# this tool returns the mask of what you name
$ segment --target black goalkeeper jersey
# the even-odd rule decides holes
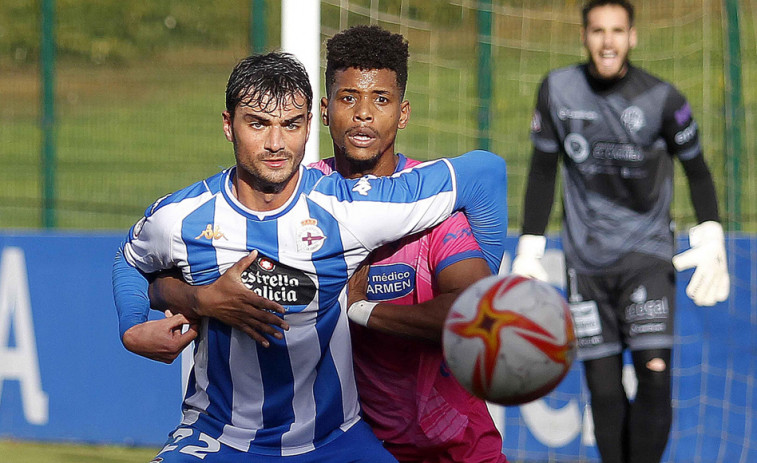
[[[673,155],[684,161],[701,155],[697,126],[687,101],[672,85],[630,65],[625,77],[611,82],[597,80],[589,75],[586,64],[553,70],[542,82],[532,123],[531,136],[536,150],[561,156],[564,216],[562,236],[567,265],[582,273],[599,273],[612,270],[621,257],[633,252],[670,260],[674,251],[670,212],[673,189]]]

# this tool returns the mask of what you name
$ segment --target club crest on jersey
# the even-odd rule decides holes
[[[645,119],[643,111],[639,107],[635,106],[630,106],[624,110],[621,116],[621,120],[625,126],[631,133],[635,133],[639,131],[645,124]]]
[[[311,218],[302,221],[297,233],[297,249],[301,252],[316,252],[322,247],[326,238],[325,234],[317,225],[317,220]]]
[[[227,239],[225,235],[220,230],[220,226],[215,226],[215,229],[212,224],[207,224],[206,228],[199,235],[194,238],[196,239],[205,238],[210,240]]]

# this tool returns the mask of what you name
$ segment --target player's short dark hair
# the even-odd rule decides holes
[[[407,42],[402,35],[392,33],[378,26],[368,26],[363,25],[352,27],[338,33],[326,42],[327,49],[325,79],[327,95],[335,81],[334,72],[351,68],[355,68],[363,70],[382,69],[388,69],[395,72],[398,86],[403,97],[407,84],[409,51]]]
[[[312,107],[313,92],[306,69],[293,55],[282,52],[272,52],[267,54],[253,55],[241,60],[234,68],[229,78],[226,89],[226,110],[231,114],[232,118],[237,105],[242,104],[252,106],[258,106],[266,111],[272,111],[286,104],[297,104],[291,97],[300,94],[305,97],[308,113]]]
[[[628,15],[630,27],[634,25],[634,7],[629,1],[621,0],[591,0],[584,4],[582,11],[582,22],[584,29],[588,23],[588,15],[591,10],[598,7],[611,5],[621,7],[625,9]]]

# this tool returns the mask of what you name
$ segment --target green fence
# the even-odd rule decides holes
[[[217,3],[194,0],[139,1],[135,0],[3,0],[0,4],[0,228],[124,229],[134,223],[154,199],[233,163],[233,153],[221,130],[225,82],[235,62],[250,53],[252,40],[267,50],[279,46],[280,1],[242,0]],[[322,0],[321,5],[322,40],[351,25],[373,23],[404,34],[410,42],[411,62],[408,95],[412,105],[410,125],[399,135],[398,148],[414,158],[429,159],[487,146],[508,160],[510,172],[510,223],[517,230],[530,149],[528,129],[538,83],[548,70],[584,59],[579,39],[579,0],[420,1],[406,0]],[[721,210],[731,229],[757,231],[757,182],[755,172],[757,45],[757,0],[636,0],[640,45],[632,54],[633,61],[675,84],[688,96],[700,125],[705,152],[716,180]],[[694,223],[685,177],[678,168],[673,214],[681,227]],[[320,126],[320,150],[325,157],[332,150],[327,130]],[[553,214],[553,230],[559,226],[559,206]],[[491,80],[477,70],[491,68]],[[477,33],[483,24],[491,35]]]

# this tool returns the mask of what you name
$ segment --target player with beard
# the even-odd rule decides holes
[[[386,448],[401,462],[438,462],[503,463],[502,441],[484,402],[465,391],[444,366],[441,347],[441,332],[446,315],[455,297],[472,283],[497,271],[496,266],[489,267],[463,214],[458,213],[433,229],[409,236],[374,251],[369,265],[363,266],[350,281],[348,307],[356,377],[364,417]],[[402,36],[375,26],[357,26],[338,33],[327,42],[326,96],[321,101],[321,121],[328,126],[333,142],[335,156],[312,165],[328,174],[335,170],[348,179],[366,175],[387,176],[421,163],[394,152],[397,131],[406,127],[412,109],[404,96],[407,80],[408,47]],[[186,313],[186,306],[205,314],[212,314],[217,307],[241,306],[238,301],[250,298],[249,290],[232,282],[249,263],[244,262],[231,269],[213,285],[203,288],[192,287],[175,278],[158,278],[150,288],[152,306]],[[179,341],[171,354],[177,356],[183,346]]]
[[[533,151],[524,204],[524,219],[512,272],[546,280],[546,273],[540,262],[545,248],[545,233],[552,205],[558,159],[562,159],[563,217],[562,242],[566,261],[568,294],[591,400],[597,446],[604,463],[659,462],[665,449],[672,418],[670,368],[675,302],[675,266],[678,270],[697,267],[686,291],[697,305],[709,306],[728,298],[729,288],[723,230],[720,224],[714,185],[699,143],[698,130],[688,103],[675,87],[630,64],[628,54],[637,44],[633,5],[623,0],[593,0],[584,5],[581,39],[589,57],[588,63],[551,71],[541,84],[531,127]],[[690,230],[691,249],[675,257],[670,208],[673,191],[673,158],[678,158],[689,181],[690,195],[699,224]],[[636,398],[630,402],[621,383],[624,349],[630,350],[638,383]]]
[[[359,420],[347,315],[347,281],[369,252],[388,242],[438,224],[454,210],[465,209],[489,267],[498,268],[506,229],[505,162],[490,153],[474,152],[458,158],[430,162],[387,178],[367,176],[352,180],[300,166],[309,129],[311,94],[305,70],[290,55],[274,54],[246,58],[236,66],[227,86],[227,109],[223,114],[224,136],[234,144],[236,166],[157,201],[132,229],[114,264],[114,297],[119,311],[123,344],[139,354],[146,344],[196,337],[194,362],[183,406],[183,420],[155,461],[247,461],[288,461],[306,463],[324,461],[394,461]],[[198,287],[193,302],[178,308],[183,314],[146,322],[144,277],[135,269],[152,276],[163,270],[179,269],[183,279]],[[176,322],[196,321],[195,334],[180,338]],[[201,303],[206,294],[220,294],[228,304]],[[233,285],[243,292],[243,301],[229,296],[233,291],[216,290]]]

